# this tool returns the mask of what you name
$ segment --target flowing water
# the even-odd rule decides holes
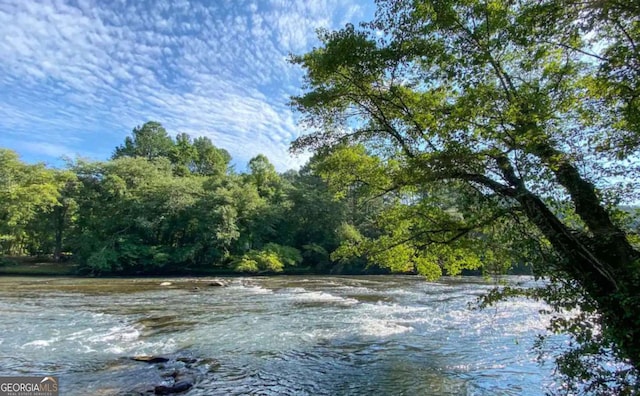
[[[542,395],[551,381],[551,365],[540,366],[530,349],[537,334],[542,333],[549,318],[538,313],[545,306],[533,301],[515,300],[481,311],[469,309],[469,305],[495,285],[478,278],[446,279],[436,284],[411,276],[303,277],[232,278],[228,287],[209,287],[201,280],[177,279],[110,279],[0,278],[0,375],[59,375],[61,395],[109,395],[148,390],[168,379],[161,375],[168,367],[132,361],[129,357],[139,355],[186,356],[199,362],[193,366],[183,363],[177,370],[188,369],[195,385],[185,395]],[[526,278],[509,278],[509,282],[533,283]],[[172,282],[171,286],[159,286],[162,281]]]

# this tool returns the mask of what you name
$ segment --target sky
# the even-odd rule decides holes
[[[0,147],[16,150],[24,161],[61,165],[61,157],[107,160],[134,127],[151,120],[161,122],[172,137],[183,131],[193,136],[207,136],[218,146],[229,151],[237,168],[242,171],[250,158],[261,153],[266,155],[279,171],[298,168],[309,156],[291,156],[288,151],[290,142],[305,132],[296,122],[297,116],[288,104],[290,96],[301,93],[303,70],[286,62],[289,54],[301,54],[318,45],[316,28],[337,29],[345,25],[371,19],[374,12],[374,0],[0,0]]]

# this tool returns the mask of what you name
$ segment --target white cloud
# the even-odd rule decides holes
[[[287,104],[288,96],[297,93],[301,72],[285,62],[288,53],[302,53],[315,43],[315,29],[319,27],[336,27],[370,17],[371,3],[365,7],[355,1],[326,0],[302,2],[295,0],[206,2],[202,1],[166,1],[112,2],[48,0],[6,0],[0,4],[0,93],[0,131],[0,145],[17,138],[39,143],[23,145],[19,149],[58,157],[62,152],[103,153],[105,158],[133,127],[151,119],[162,122],[169,131],[210,136],[215,144],[226,148],[240,164],[258,153],[265,153],[279,170],[300,166],[307,157],[292,158],[288,153],[289,142],[301,133]]]

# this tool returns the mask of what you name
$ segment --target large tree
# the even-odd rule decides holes
[[[132,132],[132,136],[127,136],[123,145],[118,146],[115,150],[112,159],[124,157],[142,157],[150,160],[159,157],[169,157],[173,150],[174,146],[173,140],[168,134],[164,127],[160,123],[153,121],[147,121],[144,125],[135,127]]]
[[[565,373],[581,377],[594,357],[610,351],[633,369],[612,371],[619,383],[603,381],[594,372],[586,389],[597,391],[622,391],[629,381],[636,381],[640,358],[640,255],[614,208],[622,199],[636,199],[634,155],[638,145],[638,93],[640,21],[637,7],[623,2],[556,0],[379,0],[376,20],[356,28],[350,24],[340,31],[319,33],[322,46],[292,60],[306,68],[306,92],[292,100],[314,132],[297,140],[294,148],[341,148],[345,143],[364,142],[390,179],[379,187],[381,192],[400,191],[401,214],[390,217],[403,231],[399,234],[391,228],[374,243],[402,253],[425,269],[443,261],[429,252],[435,242],[457,242],[473,233],[495,224],[513,231],[511,243],[528,243],[533,235],[545,259],[537,262],[536,271],[555,282],[542,296],[556,307],[579,307],[583,312],[568,328],[585,330],[575,334],[582,346],[559,361]],[[445,221],[433,221],[433,185],[458,189],[460,216],[444,215]],[[423,212],[430,222],[415,223]],[[463,251],[448,258],[469,255]]]
[[[201,232],[199,220],[209,223],[211,219],[198,210],[198,203],[203,194],[203,178],[174,177],[169,160],[163,158],[152,161],[140,157],[134,158],[124,157],[112,161],[95,163],[78,162],[74,167],[80,183],[77,195],[78,214],[72,246],[83,271],[96,274],[111,273],[151,273],[182,270],[197,264],[202,246],[200,241],[209,237]]]
[[[65,184],[65,174],[52,169],[48,169],[44,164],[29,164],[23,163],[15,152],[7,149],[0,149],[0,254],[16,255],[46,253],[42,251],[42,239],[34,237],[37,226],[37,219],[44,214],[49,214],[61,205],[61,191]]]
[[[193,146],[196,152],[192,166],[192,172],[196,174],[208,176],[215,176],[219,177],[224,175],[227,173],[231,159],[230,154],[224,149],[216,147],[208,137],[199,137],[194,139]]]

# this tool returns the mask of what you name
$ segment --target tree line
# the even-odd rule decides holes
[[[354,186],[348,196],[344,196],[321,177],[332,164],[326,160],[331,156],[318,155],[298,171],[278,172],[266,156],[260,154],[249,160],[247,173],[238,173],[230,166],[231,156],[206,137],[193,138],[183,133],[171,137],[159,122],[148,122],[133,130],[108,161],[69,160],[63,169],[49,168],[42,164],[28,164],[21,161],[16,152],[0,148],[0,253],[4,256],[36,256],[73,261],[82,275],[180,274],[213,272],[270,273],[282,272],[351,273],[378,271],[361,257],[343,257],[334,252],[343,244],[363,235],[372,235],[378,232],[374,219],[386,204],[383,198],[368,198]]]

